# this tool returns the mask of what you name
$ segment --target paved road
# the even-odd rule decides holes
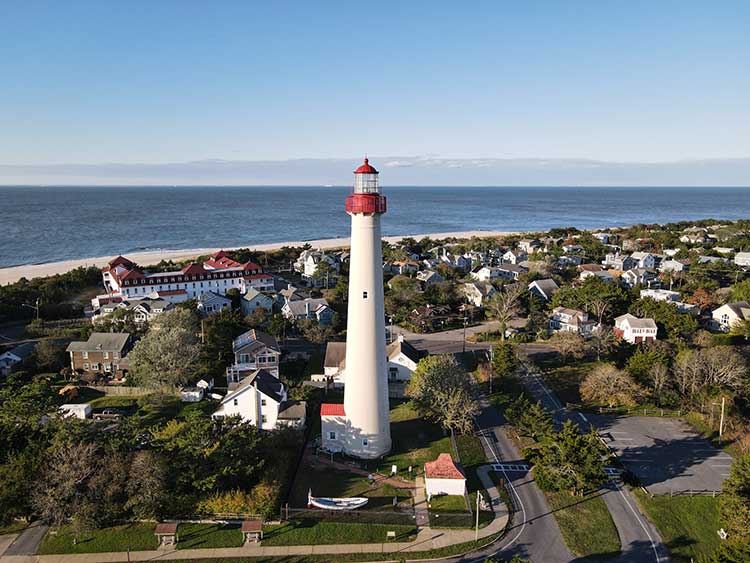
[[[620,536],[622,551],[620,556],[609,561],[618,563],[664,563],[669,561],[668,551],[655,528],[641,512],[632,493],[617,480],[611,480],[602,491],[603,499],[607,506]],[[582,413],[567,410],[533,369],[524,374],[522,381],[531,395],[550,411],[557,426],[561,425],[565,420],[571,420],[585,429],[590,423]]]

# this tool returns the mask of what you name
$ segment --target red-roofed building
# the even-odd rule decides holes
[[[321,434],[323,439],[324,447],[330,451],[335,452],[343,451],[345,444],[345,434],[347,426],[345,409],[343,404],[322,403],[321,406]]]
[[[428,501],[434,496],[443,495],[464,495],[466,491],[466,478],[462,470],[452,459],[450,454],[446,453],[441,453],[435,461],[425,463],[425,484]]]
[[[172,295],[181,300],[200,297],[203,293],[212,292],[223,296],[230,289],[235,288],[244,294],[248,289],[253,288],[259,291],[274,291],[273,277],[265,273],[259,265],[253,262],[240,263],[231,258],[226,252],[220,250],[203,263],[192,262],[180,270],[167,272],[146,272],[135,263],[121,256],[115,258],[102,270],[103,282],[108,294],[98,297],[120,297],[124,299],[145,297],[151,294]],[[91,302],[94,308],[98,308],[98,303]]]

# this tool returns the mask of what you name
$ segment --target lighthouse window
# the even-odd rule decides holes
[[[335,440],[336,438],[336,433],[332,431],[328,433],[328,436],[329,440]]]
[[[368,441],[365,437],[362,442],[363,446],[367,446],[368,445]]]
[[[365,291],[363,293],[363,299],[367,299],[368,297],[368,293],[369,292]]]

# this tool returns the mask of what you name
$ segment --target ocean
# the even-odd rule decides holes
[[[57,187],[18,187],[0,187],[0,267],[130,253],[137,251],[225,247],[349,236],[349,220],[344,211],[344,199],[351,189],[347,187]],[[383,187],[389,209],[383,220],[383,235],[417,234],[475,230],[521,231],[570,226],[586,229],[709,218],[726,219],[750,218],[750,188],[560,187]]]

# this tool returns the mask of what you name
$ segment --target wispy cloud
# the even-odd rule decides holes
[[[392,185],[603,185],[750,186],[750,158],[726,159],[684,160],[671,162],[617,162],[580,159],[513,158],[447,158],[431,155],[369,157],[372,164],[383,169],[381,182]],[[9,185],[150,185],[172,184],[183,185],[343,185],[351,182],[351,172],[359,163],[359,158],[336,158],[332,159],[298,159],[278,161],[257,161],[216,159],[154,164],[124,163],[25,165],[0,165],[0,184]]]

